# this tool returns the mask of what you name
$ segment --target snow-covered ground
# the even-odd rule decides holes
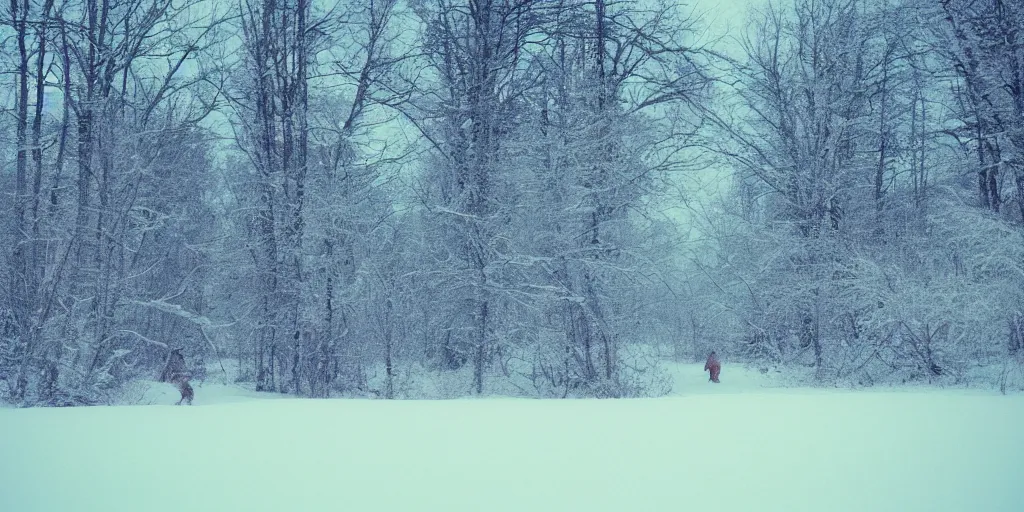
[[[674,397],[636,400],[538,400],[490,398],[440,401],[306,400],[267,397],[232,386],[208,382],[196,389],[196,407],[149,405],[60,409],[0,409],[0,511],[183,511],[428,510],[619,511],[702,510],[727,511],[1024,511],[1024,396],[972,390],[818,390],[775,387],[778,377],[727,365],[720,385],[709,384],[699,364],[673,366]],[[178,397],[170,385],[158,384],[138,395],[137,403],[173,403]]]

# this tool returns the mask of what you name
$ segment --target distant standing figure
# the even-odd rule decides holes
[[[181,399],[176,403],[179,405],[186,400],[190,406],[195,393],[189,383],[191,377],[186,368],[185,361],[180,348],[171,350],[160,377],[160,381],[165,382],[169,382],[175,385],[181,395]]]
[[[716,352],[712,351],[708,357],[706,364],[705,363],[704,371],[710,371],[710,381],[720,384],[719,377],[721,369],[721,364],[716,355]]]

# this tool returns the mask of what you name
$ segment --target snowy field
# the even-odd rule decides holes
[[[709,384],[699,365],[682,365],[674,371],[674,397],[638,400],[572,400],[472,399],[441,401],[309,400],[273,398],[210,382],[196,388],[196,406],[151,405],[60,409],[0,409],[0,511],[395,511],[668,511],[1024,511],[1024,396],[965,390],[825,390],[768,388],[770,376],[727,366],[720,385]],[[168,384],[156,385],[146,398],[172,403],[178,398]]]

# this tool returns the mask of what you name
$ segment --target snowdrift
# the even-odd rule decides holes
[[[754,382],[730,385],[725,370],[719,387],[693,379],[685,396],[635,400],[539,400],[497,399],[421,401],[270,399],[197,389],[196,406],[134,406],[57,409],[0,409],[0,511],[287,511],[326,510],[652,511],[669,510],[759,511],[1024,511],[1024,482],[1020,478],[1024,451],[1024,396],[977,391],[850,391],[783,389],[760,390]]]

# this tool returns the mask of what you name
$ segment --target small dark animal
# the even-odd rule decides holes
[[[185,361],[180,348],[171,350],[164,367],[159,380],[162,382],[169,382],[175,385],[181,395],[181,399],[176,403],[179,405],[186,400],[190,406],[194,397],[194,391],[189,382],[191,376],[186,368]]]
[[[182,377],[179,379],[172,382],[177,388],[181,395],[181,399],[175,405],[181,405],[182,401],[187,401],[188,405],[192,405],[192,401],[195,393],[189,383],[188,377]]]
[[[720,383],[719,378],[721,367],[721,362],[716,358],[716,354],[713,350],[708,357],[708,358],[703,371],[710,371],[710,381],[716,383]]]

